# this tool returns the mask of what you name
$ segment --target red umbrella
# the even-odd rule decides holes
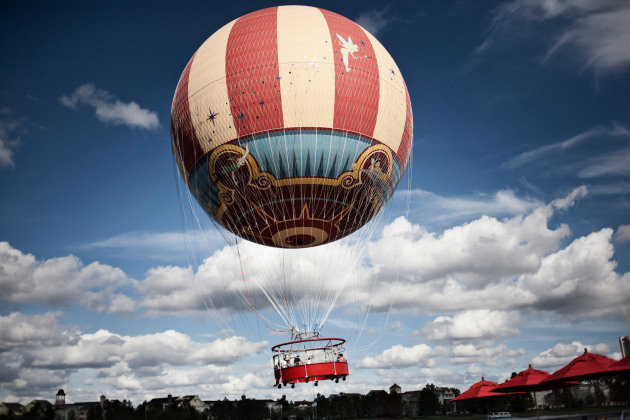
[[[541,382],[550,376],[548,372],[534,369],[530,364],[528,369],[519,373],[511,379],[500,385],[499,385],[490,391],[494,393],[525,392],[529,392],[530,391],[534,393],[534,401],[536,410],[537,418],[539,418],[538,407],[536,396],[536,391],[539,391],[551,389],[559,387],[570,387],[580,384],[577,382],[565,382],[541,384]]]
[[[576,382],[544,383],[540,383],[550,376],[548,372],[535,369],[530,365],[528,369],[518,373],[516,376],[502,384],[494,388],[491,392],[498,393],[542,391],[543,390],[553,389],[557,387],[570,387],[580,384]]]
[[[495,382],[487,381],[482,377],[482,380],[472,385],[469,389],[458,396],[451,400],[451,402],[473,399],[485,398],[490,397],[495,397],[506,394],[493,393],[490,391],[499,385]]]
[[[455,402],[459,401],[477,399],[486,399],[486,408],[489,414],[489,408],[487,403],[487,399],[491,397],[496,397],[507,394],[492,393],[491,390],[495,388],[498,384],[494,382],[487,381],[482,377],[481,381],[474,384],[466,391],[451,400],[451,402]]]
[[[628,355],[621,360],[616,362],[609,366],[609,372],[614,374],[626,372],[630,372],[630,355]]]
[[[569,364],[550,375],[545,379],[541,381],[541,385],[550,385],[575,380],[583,380],[596,378],[605,374],[608,370],[610,365],[616,362],[615,360],[602,355],[590,353],[585,349],[584,353],[571,361]]]

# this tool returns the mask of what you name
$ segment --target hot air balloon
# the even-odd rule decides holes
[[[411,150],[413,125],[411,105],[406,86],[396,63],[376,38],[351,20],[330,11],[308,6],[278,6],[250,13],[227,24],[207,39],[195,53],[183,71],[176,89],[171,109],[171,140],[174,157],[181,176],[194,199],[208,216],[224,229],[250,242],[285,250],[282,279],[287,280],[286,260],[308,261],[313,247],[320,247],[348,236],[374,219],[391,197],[401,178]],[[339,341],[321,346],[319,332],[332,307],[320,308],[321,316],[313,316],[310,308],[307,321],[292,320],[291,302],[309,300],[332,306],[338,295],[310,299],[319,287],[300,273],[299,288],[293,299],[286,299],[286,283],[279,286],[269,277],[258,281],[267,296],[298,339],[274,352],[277,362],[276,380],[278,384],[308,381],[309,377],[324,379],[345,379],[346,372],[338,375],[337,359],[315,376],[304,372],[290,378],[282,371],[281,360],[302,340],[317,340],[315,348],[325,347],[336,355],[344,348]]]

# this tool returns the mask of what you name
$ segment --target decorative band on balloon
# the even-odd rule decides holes
[[[341,142],[332,131],[324,135],[310,131],[297,135],[293,132],[247,138],[215,148],[194,170],[189,180],[189,187],[208,215],[229,231],[254,242],[277,247],[294,248],[313,246],[333,241],[349,235],[375,216],[389,199],[401,176],[401,165],[393,151],[383,144],[373,143],[368,146],[365,138],[345,137],[345,146],[335,149]],[[285,141],[294,147],[280,147],[279,141]],[[325,177],[328,173],[335,177]]]

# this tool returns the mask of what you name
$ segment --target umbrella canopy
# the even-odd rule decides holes
[[[541,381],[541,384],[551,385],[553,383],[565,382],[573,380],[583,380],[596,378],[605,375],[608,371],[610,365],[616,362],[615,360],[599,354],[589,353],[586,348],[584,353],[573,360],[567,365]]]
[[[480,398],[498,396],[499,394],[490,393],[490,390],[499,385],[495,382],[487,381],[482,377],[481,381],[474,384],[466,391],[462,393],[458,396],[452,399],[451,402]]]
[[[504,383],[494,388],[491,392],[496,393],[525,392],[533,391],[533,392],[557,388],[558,387],[570,387],[580,384],[577,382],[562,382],[541,384],[541,382],[550,376],[548,372],[535,369],[530,364],[528,369],[518,373],[516,376]]]
[[[614,374],[626,372],[630,372],[630,355],[628,355],[621,360],[609,366],[609,372]]]
[[[499,385],[495,382],[487,381],[482,377],[482,380],[472,385],[469,389],[458,396],[451,400],[451,402],[474,399],[502,396],[500,395],[507,395],[505,394],[493,393],[490,391]]]

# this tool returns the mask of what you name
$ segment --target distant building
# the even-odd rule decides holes
[[[415,417],[420,416],[421,412],[420,411],[420,406],[419,404],[421,391],[408,391],[403,393],[402,392],[403,406],[403,413],[407,416],[411,417]]]
[[[33,400],[28,404],[26,405],[25,410],[27,412],[31,411],[36,405],[39,406],[39,407],[42,412],[46,411],[49,407],[52,407],[52,405],[49,401],[45,400]]]
[[[383,390],[371,390],[366,394],[369,396],[376,396],[384,394],[387,395],[387,392]]]
[[[4,402],[0,404],[0,415],[13,415],[20,416],[25,413],[25,407],[19,403]]]
[[[435,395],[437,396],[439,400],[441,405],[445,405],[444,404],[449,402],[456,397],[452,389],[448,388],[440,387],[436,387],[434,391]]]
[[[173,398],[172,394],[167,394],[169,395],[165,398],[154,398],[152,399],[146,404],[145,409],[147,411],[151,409],[159,408],[166,411],[173,402]],[[180,397],[175,397],[175,399],[179,398]]]
[[[198,395],[187,395],[189,396],[185,396],[180,399],[178,399],[177,404],[179,404],[183,402],[183,401],[187,401],[190,405],[190,406],[194,408],[199,412],[203,412],[206,408],[206,404],[200,399]]]
[[[63,389],[60,389],[56,395],[55,406],[54,405],[55,413],[55,419],[62,420],[68,420],[72,418],[79,420],[86,420],[90,409],[100,408],[104,414],[107,410],[107,406],[110,402],[103,394],[98,401],[86,402],[82,402],[67,404],[65,400],[66,395]]]
[[[389,388],[390,394],[400,394],[401,392],[401,387],[396,384],[394,384]]]
[[[212,407],[212,401],[205,402],[200,399],[198,395],[191,395],[180,397],[173,397],[171,393],[165,398],[154,398],[148,402],[145,408],[145,413],[151,410],[158,409],[165,411],[172,405],[176,407],[187,401],[191,407],[195,408],[199,412],[203,412],[207,408]]]
[[[301,411],[305,411],[311,409],[313,405],[313,402],[304,400],[305,401],[295,401],[293,404],[294,409]]]
[[[622,357],[623,358],[629,355],[630,355],[630,336],[624,336],[626,337],[621,337],[619,338]]]
[[[56,406],[65,405],[65,393],[63,389],[59,389],[59,390],[56,395],[56,399],[55,404]]]

